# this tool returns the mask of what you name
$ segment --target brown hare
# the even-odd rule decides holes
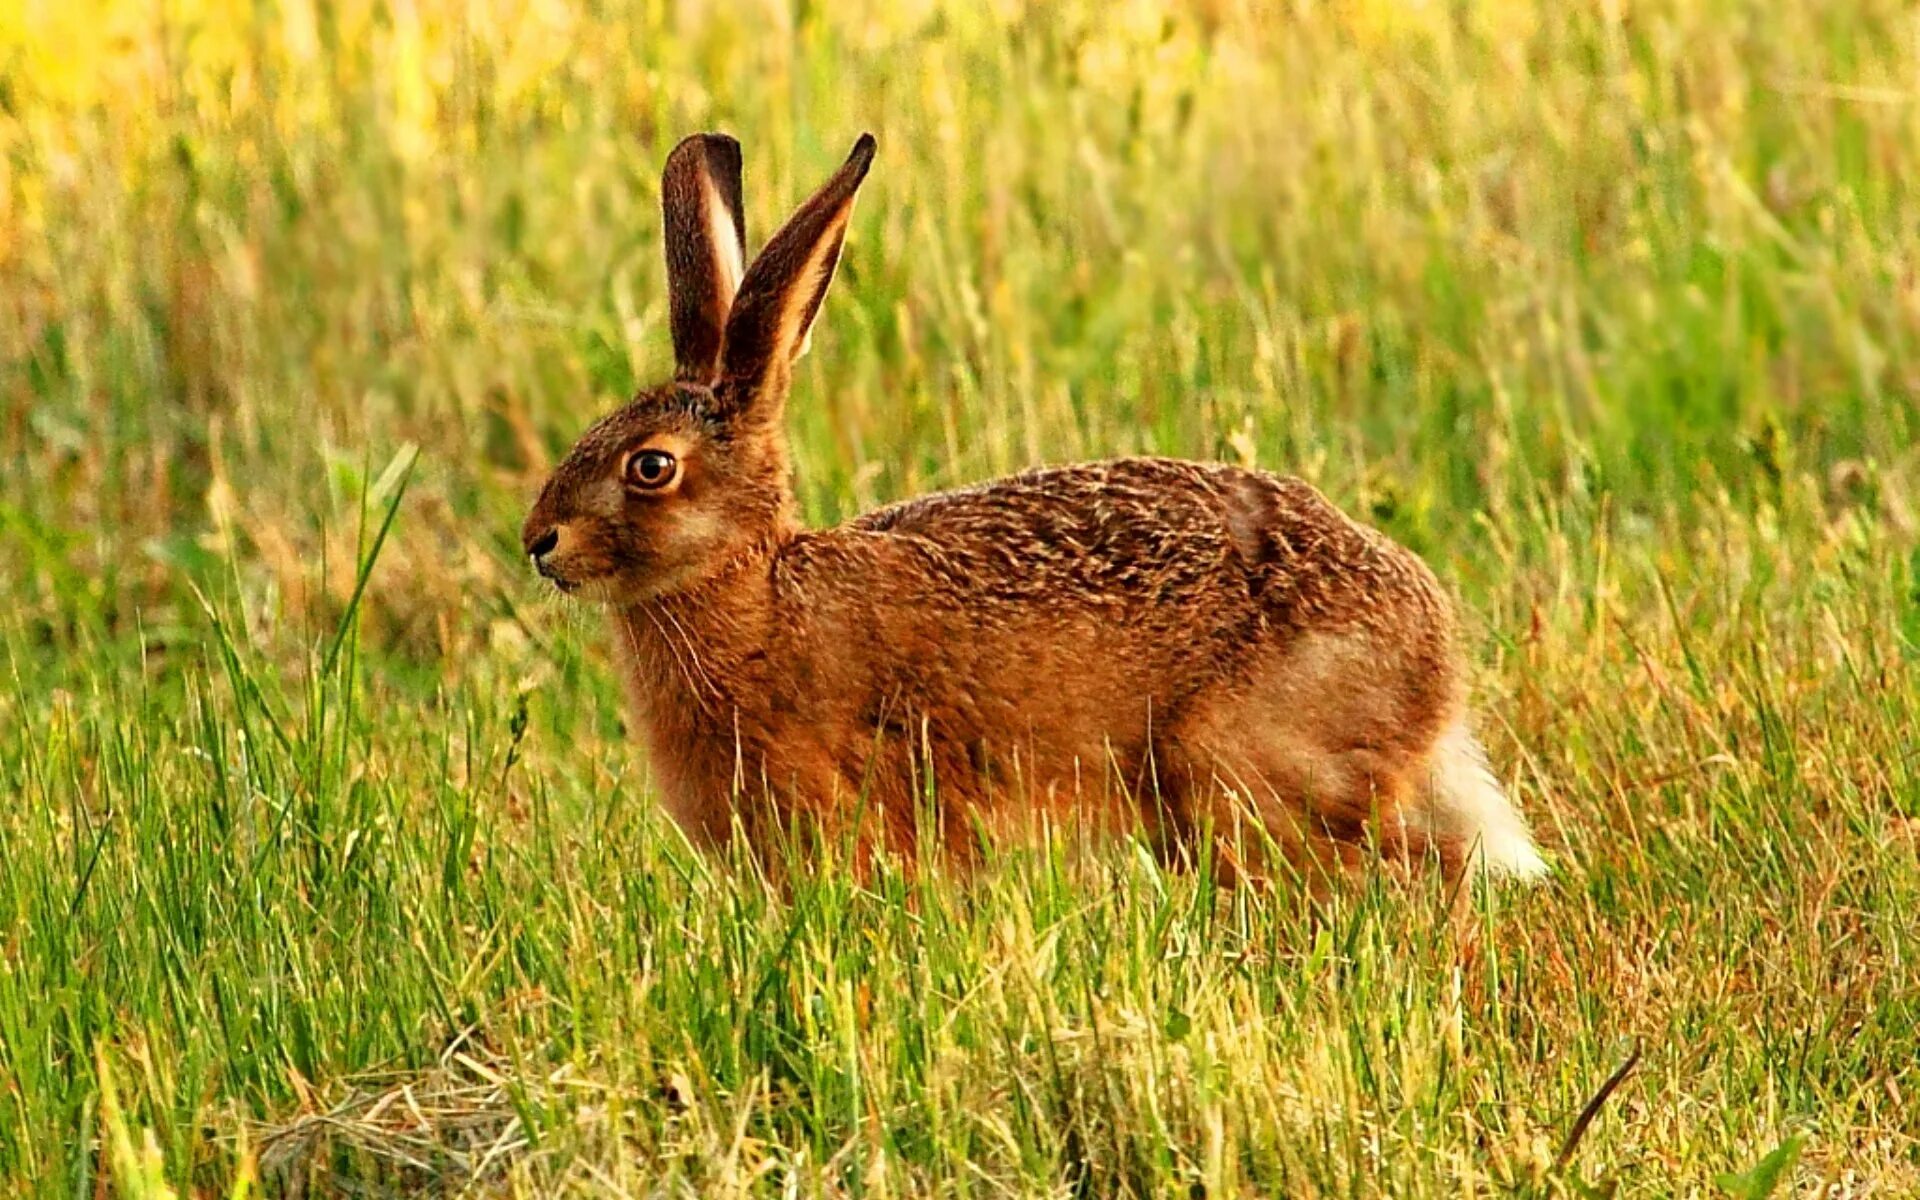
[[[855,197],[876,152],[870,135],[749,264],[745,257],[739,144],[709,133],[685,139],[669,156],[661,183],[675,379],[644,391],[591,428],[547,481],[523,527],[524,546],[540,573],[563,591],[610,608],[621,672],[666,806],[694,842],[714,846],[741,828],[757,848],[798,821],[847,832],[862,851],[908,851],[925,837],[966,858],[981,832],[1040,825],[1144,830],[1178,859],[1209,835],[1223,876],[1362,862],[1368,850],[1526,878],[1546,869],[1470,733],[1449,597],[1419,558],[1345,516],[1305,482],[1233,467],[1145,457],[1046,469],[885,507],[832,530],[803,528],[791,488],[783,406],[844,244]]]

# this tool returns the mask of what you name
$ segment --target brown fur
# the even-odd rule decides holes
[[[752,263],[729,306],[718,305],[706,248],[668,252],[680,380],[642,393],[587,433],[548,482],[526,523],[525,540],[544,575],[611,608],[622,674],[668,809],[697,843],[719,845],[739,820],[758,843],[797,820],[851,833],[869,848],[909,852],[930,833],[963,858],[979,832],[1020,832],[1036,824],[1149,830],[1174,858],[1192,851],[1202,829],[1239,833],[1220,847],[1228,872],[1352,861],[1357,846],[1459,859],[1460,847],[1419,845],[1399,816],[1421,791],[1434,739],[1463,711],[1450,605],[1432,574],[1415,556],[1346,517],[1306,483],[1250,470],[1156,458],[1058,467],[893,505],[831,530],[804,530],[796,520],[781,419],[791,368],[821,304],[873,146],[864,137],[846,165]],[[737,215],[683,206],[737,203],[738,184],[705,186],[697,171],[738,166],[736,155],[676,152],[663,193],[669,231],[738,228]],[[673,447],[682,465],[676,486],[658,493],[622,485],[622,463],[641,444]],[[701,313],[726,315],[725,328],[700,327]]]

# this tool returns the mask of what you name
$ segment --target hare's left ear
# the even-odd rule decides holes
[[[748,396],[784,392],[791,364],[806,349],[809,333],[836,268],[857,191],[868,172],[876,150],[873,135],[863,133],[838,172],[798,210],[756,257],[743,279],[726,325],[721,364],[721,379],[744,388]]]
[[[744,228],[741,203],[742,156],[737,140],[722,134],[708,133],[687,137],[670,154],[662,176],[661,197],[670,310],[669,317],[678,379],[710,384],[718,373],[725,327],[744,272]]]

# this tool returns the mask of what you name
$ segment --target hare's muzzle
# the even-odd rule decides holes
[[[563,592],[573,591],[579,581],[567,578],[555,565],[567,533],[566,525],[530,521],[523,531],[523,547],[540,575],[552,582]]]

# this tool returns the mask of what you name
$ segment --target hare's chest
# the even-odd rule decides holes
[[[731,749],[733,742],[703,720],[690,720],[663,712],[655,705],[636,705],[639,739],[646,756],[647,774],[663,808],[694,844],[710,848],[725,842],[731,826],[729,798],[736,787],[738,759]]]

